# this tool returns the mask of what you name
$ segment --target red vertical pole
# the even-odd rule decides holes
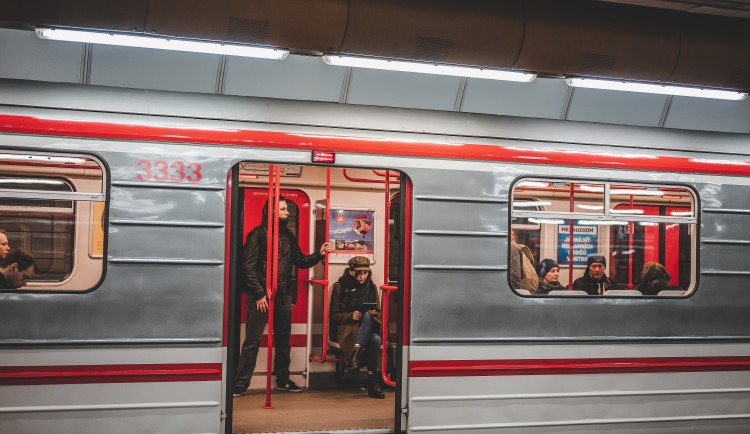
[[[630,221],[629,224],[629,254],[628,277],[628,289],[632,289],[633,285],[632,273],[633,271],[633,259],[634,255],[633,246],[633,242],[634,222]],[[630,195],[630,203],[631,211],[634,207],[633,195]]]
[[[329,237],[330,231],[330,197],[331,175],[331,167],[327,168],[326,193],[326,214],[325,241],[326,243],[330,241]],[[324,278],[326,282],[328,281],[329,256],[328,254],[325,255]],[[327,336],[324,336],[324,340],[327,340]],[[325,323],[327,323],[327,318],[325,318]],[[325,287],[327,288],[327,283],[326,283]]]
[[[573,248],[574,228],[573,219],[570,219],[569,228],[569,278],[568,289],[572,291],[573,277]],[[570,213],[574,212],[574,185],[573,183],[570,184],[569,207]]]
[[[271,385],[273,337],[273,324],[274,302],[277,289],[278,261],[278,249],[279,227],[278,222],[279,196],[280,168],[276,167],[275,173],[273,191],[273,209],[275,210],[273,222],[272,243],[267,242],[267,246],[273,244],[271,267],[267,266],[267,273],[269,268],[272,269],[271,274],[272,283],[268,306],[268,334],[267,375],[266,400],[264,408],[274,408],[271,404]]]
[[[273,221],[273,217],[276,213],[273,209],[273,186],[275,166],[273,165],[269,165],[269,180],[267,204],[268,204],[267,215],[267,229],[266,240],[271,239],[272,235]],[[267,265],[270,264],[272,259],[272,254],[267,241],[266,264],[267,264],[266,271],[266,293],[270,298],[271,288],[270,284],[271,280],[271,267]]]
[[[391,205],[389,192],[390,186],[389,179],[390,181],[390,175],[388,170],[386,170],[385,185],[385,224],[384,233],[385,237],[384,248],[384,279],[383,284],[388,286],[389,280],[389,232],[390,210]]]
[[[322,353],[320,359],[315,359],[321,362],[325,362],[327,358],[327,349],[329,322],[329,311],[330,303],[328,299],[328,277],[329,255],[325,255],[324,274],[324,280],[322,284],[323,294],[324,314],[323,321]],[[326,225],[325,242],[329,242],[330,224],[331,215],[330,210],[330,201],[331,169],[327,167],[326,176]]]
[[[387,355],[389,331],[388,330],[388,308],[390,289],[383,289],[381,303],[382,318],[383,324],[382,323],[381,372],[384,382],[392,387],[396,384],[389,379],[387,373]],[[390,172],[386,169],[385,176],[385,211],[384,246],[384,286],[389,286],[389,228],[391,203],[390,198]]]
[[[276,248],[273,247],[273,243],[267,240],[275,240],[274,234],[277,230],[276,218],[278,211],[278,207],[277,200],[274,200],[276,167],[273,165],[269,165],[269,186],[267,203],[268,205],[267,216],[266,269],[266,293],[268,300],[268,316],[267,363],[267,372],[266,401],[264,407],[268,409],[273,408],[271,404],[271,390],[272,354],[273,332],[272,328],[273,314],[273,284],[272,280],[275,275],[274,270]]]

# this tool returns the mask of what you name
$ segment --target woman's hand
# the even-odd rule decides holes
[[[332,244],[330,241],[325,243],[321,246],[320,253],[322,255],[324,255],[332,251]]]
[[[353,314],[353,320],[357,321],[361,319],[362,319],[363,315],[360,311],[354,311]]]

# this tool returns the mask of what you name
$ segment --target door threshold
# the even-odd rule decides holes
[[[355,429],[353,430],[335,430],[313,431],[294,431],[272,432],[261,432],[239,433],[233,433],[236,434],[361,434],[388,434],[393,433],[393,429],[363,429],[359,430]]]

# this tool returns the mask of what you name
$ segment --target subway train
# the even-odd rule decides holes
[[[231,386],[243,333],[245,302],[236,277],[244,237],[260,220],[262,203],[278,189],[291,205],[290,224],[307,254],[329,239],[335,246],[325,263],[296,273],[297,300],[292,321],[292,378],[311,393],[335,394],[343,364],[328,339],[327,306],[330,286],[344,271],[351,256],[368,256],[387,309],[383,365],[387,399],[367,401],[387,414],[380,426],[359,427],[359,431],[432,433],[487,432],[746,432],[750,427],[750,228],[750,138],[741,135],[306,102],[0,80],[0,222],[12,248],[21,247],[34,253],[40,269],[25,287],[0,290],[0,432],[216,432],[325,431],[353,429],[332,418],[294,430],[283,423],[302,418],[303,405],[265,411],[273,426],[240,415],[247,402],[260,409],[264,404],[267,350],[261,350],[249,397],[232,398]],[[547,258],[557,264],[559,289],[545,293],[511,284],[516,246],[523,246],[534,272]],[[611,285],[591,294],[574,288],[598,255]],[[644,272],[650,262],[661,264],[667,289],[650,292]],[[541,283],[550,273],[536,274]]]

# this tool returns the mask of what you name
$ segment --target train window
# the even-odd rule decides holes
[[[515,285],[536,295],[548,295],[552,291],[577,290],[582,295],[686,296],[694,289],[696,262],[696,200],[692,191],[682,187],[579,180],[554,181],[538,179],[524,179],[513,187],[511,206],[511,223],[517,247],[536,268],[539,281],[536,288],[529,288],[529,279],[514,279],[513,273],[523,273],[525,260],[511,250],[508,269],[511,282],[523,282]],[[519,259],[518,266],[512,260]]]
[[[0,154],[0,228],[6,233],[10,249],[22,248],[30,252],[36,258],[38,270],[25,286],[13,290],[28,291],[85,291],[95,286],[101,278],[103,268],[104,216],[105,185],[101,164],[88,157],[33,154]]]

